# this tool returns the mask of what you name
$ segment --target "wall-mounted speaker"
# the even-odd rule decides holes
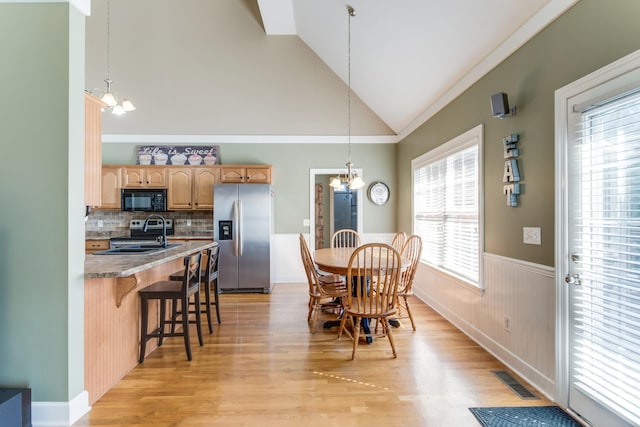
[[[493,117],[500,118],[510,115],[510,111],[509,106],[507,94],[502,92],[500,92],[495,94],[491,95],[491,105],[492,113]]]

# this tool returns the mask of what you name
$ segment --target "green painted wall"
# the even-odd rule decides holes
[[[640,48],[640,0],[582,0],[571,9],[498,66],[399,144],[398,156],[399,186],[405,190],[411,187],[411,160],[481,123],[485,123],[484,169],[485,237],[485,252],[551,266],[554,264],[554,91],[579,78]],[[503,169],[502,138],[512,133],[520,133],[520,156],[518,160],[524,189],[518,208],[507,207],[505,196],[501,194]],[[517,116],[500,120],[491,117],[489,98],[495,92],[507,92],[511,106],[517,105]],[[400,193],[398,216],[400,230],[411,231],[410,190]],[[522,243],[522,227],[542,227],[542,246],[526,245]]]
[[[343,167],[347,160],[347,148],[345,144],[268,144],[220,144],[220,150],[224,164],[273,164],[272,180],[275,193],[275,233],[308,233],[310,228],[302,226],[303,220],[309,218],[309,179],[310,169]],[[352,161],[358,168],[362,168],[365,181],[369,183],[378,180],[383,181],[389,185],[392,197],[387,205],[379,207],[364,198],[364,233],[390,233],[396,230],[396,213],[394,196],[397,192],[396,151],[396,144],[352,144]],[[136,157],[136,144],[109,143],[103,145],[103,164],[134,164]]]
[[[0,83],[4,102],[0,103],[0,116],[2,120],[0,145],[5,160],[0,170],[0,196],[4,203],[0,211],[0,348],[0,386],[31,386],[33,401],[67,401],[83,390],[82,301],[83,241],[82,159],[83,151],[83,42],[71,41],[72,33],[78,31],[81,38],[84,31],[84,17],[71,9],[68,3],[52,4],[0,4],[0,11]],[[70,160],[79,163],[69,168]]]

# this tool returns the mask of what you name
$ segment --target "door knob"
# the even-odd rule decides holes
[[[565,277],[565,281],[567,284],[576,285],[581,285],[581,283],[580,276],[577,274],[567,274]]]

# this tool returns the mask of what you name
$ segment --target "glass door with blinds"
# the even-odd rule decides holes
[[[567,265],[564,279],[568,287],[568,346],[569,358],[568,375],[569,407],[595,426],[640,426],[640,88],[630,89],[627,83],[620,93],[607,93],[606,97],[585,93],[570,100],[568,122],[566,193]]]

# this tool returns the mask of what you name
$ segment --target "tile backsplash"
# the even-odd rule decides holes
[[[94,210],[88,215],[88,219],[85,223],[85,233],[87,238],[129,237],[129,225],[131,220],[138,219],[144,220],[148,215],[148,213],[140,212],[129,212],[113,210]],[[213,211],[174,211],[162,213],[162,216],[168,219],[173,219],[174,233],[177,236],[213,236]],[[191,226],[187,226],[187,220],[191,220]]]

